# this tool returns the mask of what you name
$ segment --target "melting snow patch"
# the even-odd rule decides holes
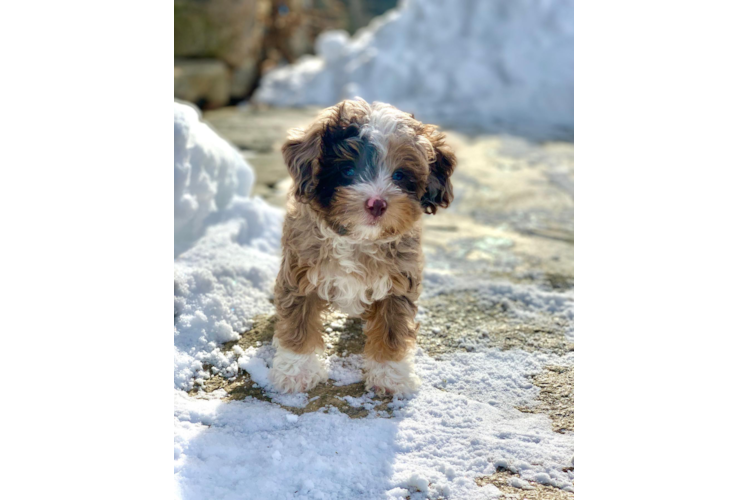
[[[509,481],[510,485],[516,488],[528,490],[534,489],[530,483],[518,477],[512,477]]]
[[[543,290],[534,285],[518,284],[505,281],[498,282],[479,279],[472,277],[461,278],[454,275],[431,271],[427,269],[424,275],[424,292],[422,297],[427,298],[440,294],[467,291],[475,292],[489,306],[504,302],[508,309],[513,310],[519,315],[524,310],[528,314],[543,312],[554,314],[573,319],[573,291],[549,291]]]
[[[568,365],[573,363],[573,352],[563,357],[540,352],[530,353],[520,350],[503,351],[495,349],[487,349],[486,351],[473,353],[458,352],[444,357],[441,361],[436,361],[419,350],[418,361],[419,373],[423,380],[435,387],[468,397],[473,400],[497,406],[509,404],[513,406],[532,405],[540,390],[529,381],[528,374],[539,373],[545,365]]]
[[[328,358],[328,375],[330,379],[334,381],[334,385],[339,386],[348,385],[359,382],[363,380],[363,357],[360,355],[350,355],[346,357],[341,357],[337,355],[333,355]]]

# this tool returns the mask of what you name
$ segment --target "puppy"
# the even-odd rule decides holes
[[[413,351],[419,326],[415,321],[423,271],[420,219],[422,213],[434,214],[438,207],[448,207],[453,197],[450,177],[456,165],[455,155],[445,143],[444,134],[390,105],[357,99],[344,101],[323,111],[307,129],[292,129],[281,150],[293,181],[289,197],[282,239],[282,261],[274,291],[277,319],[273,342],[277,349],[269,378],[277,390],[284,392],[306,392],[328,377],[325,366],[318,356],[324,349],[321,313],[333,304],[347,315],[364,318],[366,387],[379,393],[410,394],[421,384],[413,368]]]

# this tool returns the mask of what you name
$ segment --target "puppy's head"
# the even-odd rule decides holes
[[[444,135],[433,126],[423,124],[410,115],[384,103],[369,104],[362,99],[344,101],[323,111],[316,121],[307,128],[292,130],[281,150],[294,182],[292,194],[299,202],[310,204],[338,234],[352,238],[373,240],[404,233],[412,227],[423,212],[434,214],[438,207],[447,207],[453,198],[450,177],[456,164],[455,155],[444,142]]]

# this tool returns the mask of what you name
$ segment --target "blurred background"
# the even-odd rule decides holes
[[[175,96],[208,110],[243,103],[298,107],[311,105],[328,106],[355,96],[388,102],[433,122],[473,132],[509,131],[540,139],[573,138],[573,1],[567,0],[408,0],[398,4],[393,0],[175,0]]]
[[[296,62],[300,57],[314,53],[316,37],[327,30],[343,30],[350,35],[365,26],[374,18],[395,7],[398,0],[175,0],[174,20],[175,38],[175,97],[192,102],[204,109],[212,109],[238,103],[250,98],[258,86],[261,77],[274,68]]]
[[[489,221],[492,229],[502,225],[527,234],[553,236],[552,240],[571,242],[571,141],[573,137],[574,96],[570,1],[562,0],[414,0],[399,2],[388,0],[174,0],[174,98],[197,104],[204,112],[205,120],[238,148],[258,176],[253,192],[276,206],[283,206],[289,179],[279,151],[289,128],[307,125],[322,107],[333,105],[343,99],[357,97],[389,103],[414,114],[419,120],[446,128],[461,160],[460,174],[471,177],[457,199],[471,199],[471,217]],[[487,172],[479,173],[482,190],[475,189],[470,171],[485,164]],[[507,182],[509,174],[524,179]],[[542,181],[527,177],[541,175]]]

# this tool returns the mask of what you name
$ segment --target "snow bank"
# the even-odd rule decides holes
[[[258,314],[272,312],[269,296],[279,263],[278,250],[283,212],[269,206],[263,200],[247,197],[253,182],[253,172],[236,150],[199,120],[199,114],[191,107],[174,103],[175,142],[175,246],[179,254],[174,261],[174,299],[175,303],[174,350],[175,387],[190,389],[196,376],[198,383],[210,374],[203,371],[203,364],[209,364],[227,376],[235,375],[238,370],[235,353],[223,354],[218,347],[220,343],[236,339],[251,326],[251,318]]]
[[[174,205],[174,224],[175,252],[189,245],[202,234],[207,217],[227,207],[235,195],[247,197],[254,181],[253,173],[237,151],[220,138],[209,126],[200,121],[197,110],[191,106],[174,103],[174,174],[175,178]]]
[[[409,495],[412,500],[431,498],[494,499],[499,495],[494,486],[478,487],[474,481],[476,476],[491,475],[499,464],[519,474],[518,479],[540,481],[561,488],[572,489],[573,472],[562,470],[572,464],[574,435],[553,433],[545,416],[518,412],[513,406],[532,403],[538,392],[526,376],[539,372],[545,364],[570,364],[574,354],[561,358],[546,354],[491,350],[478,355],[454,354],[437,361],[419,351],[415,362],[425,384],[412,399],[394,399],[392,418],[372,415],[364,419],[352,419],[335,411],[303,414],[297,418],[273,404],[255,400],[223,403],[216,399],[194,399],[178,391],[175,396],[175,471],[179,492],[183,499],[218,498],[308,498],[312,499],[403,498]],[[372,401],[364,395],[360,402],[364,407]]]
[[[573,131],[573,0],[472,0],[410,0],[371,23],[352,39],[343,30],[322,33],[316,44],[317,57],[308,57],[293,65],[277,69],[264,76],[254,100],[278,106],[331,105],[344,98],[361,97],[390,103],[415,114],[420,120],[456,127],[484,130],[507,130],[534,135],[569,137]]]

